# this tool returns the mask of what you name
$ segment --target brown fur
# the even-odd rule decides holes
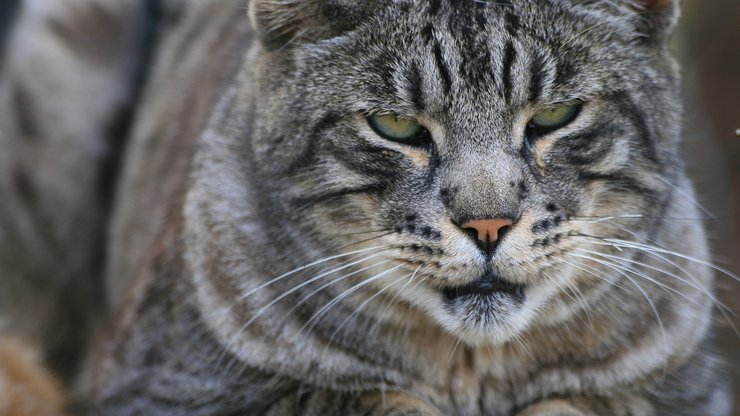
[[[39,361],[37,356],[30,346],[8,338],[0,337],[0,416],[60,416],[65,414],[64,410],[66,403],[60,384]]]

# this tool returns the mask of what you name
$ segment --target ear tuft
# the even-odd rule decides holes
[[[249,10],[250,20],[264,45],[270,49],[275,49],[283,47],[295,42],[309,42],[339,35],[354,28],[358,25],[368,20],[370,15],[385,5],[389,4],[389,0],[251,0]]]
[[[637,12],[640,13],[643,20],[640,25],[640,29],[644,33],[651,43],[663,43],[667,41],[676,25],[680,16],[680,0],[633,0],[634,6]]]
[[[264,44],[270,49],[279,47],[296,39],[308,36],[314,37],[318,34],[311,32],[319,31],[325,23],[320,21],[318,0],[251,0],[249,8],[249,16],[253,27]]]

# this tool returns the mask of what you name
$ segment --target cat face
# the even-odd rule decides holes
[[[257,74],[264,86],[255,129],[257,170],[274,181],[276,206],[286,212],[295,231],[330,254],[357,250],[365,270],[352,277],[357,291],[343,301],[360,303],[380,293],[416,307],[448,331],[472,344],[506,342],[533,324],[566,319],[588,303],[595,302],[624,278],[617,265],[630,259],[613,241],[645,242],[656,225],[654,220],[666,206],[667,182],[677,169],[678,109],[666,103],[675,102],[675,76],[661,42],[654,41],[640,17],[619,6],[557,2],[384,2],[353,26],[310,41],[295,39],[263,54]]]

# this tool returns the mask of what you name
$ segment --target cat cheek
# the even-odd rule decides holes
[[[428,152],[420,150],[413,149],[409,149],[402,152],[407,156],[416,169],[427,169],[430,164],[430,156]]]

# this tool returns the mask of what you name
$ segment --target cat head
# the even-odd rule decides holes
[[[671,182],[682,170],[678,155],[680,124],[675,67],[666,52],[666,42],[678,15],[677,1],[455,1],[254,0],[249,11],[260,41],[253,71],[256,106],[252,134],[254,182],[263,189],[275,216],[276,239],[300,241],[322,255],[351,252],[363,272],[354,274],[342,291],[356,288],[353,296],[340,299],[359,303],[381,291],[418,308],[451,333],[471,343],[507,341],[535,322],[565,320],[583,306],[582,298],[596,297],[622,278],[618,263],[629,260],[616,241],[646,242],[666,208]]]
[[[354,0],[255,0],[250,3],[249,14],[253,27],[257,30],[262,42],[270,47],[280,47],[294,40],[311,41],[338,35],[360,26],[388,7],[409,7],[415,2],[411,0],[378,0],[371,2],[365,2]],[[620,0],[616,1],[590,0],[575,2],[574,6],[588,9],[617,12],[623,18],[630,20],[646,39],[665,41],[677,22],[680,12],[679,2],[675,0]],[[492,0],[484,0],[477,3],[484,6],[495,6],[512,7],[509,1],[498,3]],[[428,2],[431,10],[443,7],[444,0],[433,0]],[[471,7],[463,2],[451,1],[451,6],[464,8]],[[545,7],[558,6],[559,1],[551,1]]]

